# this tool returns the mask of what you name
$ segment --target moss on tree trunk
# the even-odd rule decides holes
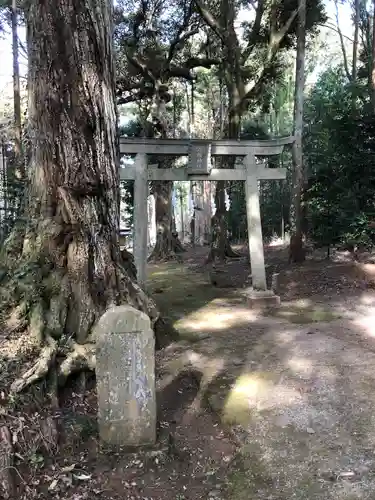
[[[146,312],[154,324],[158,319],[158,312],[153,302],[128,275],[122,261],[118,244],[119,210],[119,183],[117,163],[117,122],[114,92],[114,66],[112,50],[112,9],[110,1],[72,0],[50,0],[46,2],[31,2],[27,14],[27,30],[29,65],[29,133],[31,144],[31,159],[28,171],[27,200],[23,218],[18,223],[2,249],[0,262],[2,266],[2,310],[16,315],[23,330],[34,344],[37,353],[35,362],[11,387],[16,393],[51,372],[56,372],[60,383],[73,371],[95,368],[95,340],[92,336],[92,327],[107,308],[125,302]]]

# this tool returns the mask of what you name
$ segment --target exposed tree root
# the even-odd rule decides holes
[[[19,378],[12,383],[11,388],[11,392],[18,393],[24,390],[25,388],[43,378],[47,375],[52,364],[54,363],[57,352],[57,342],[50,337],[47,337],[47,346],[43,348],[36,363]]]
[[[88,343],[83,345],[72,343],[72,350],[60,365],[58,371],[58,385],[62,387],[69,376],[78,372],[87,371],[95,371],[96,366],[95,351],[95,343]]]
[[[181,253],[184,253],[186,250],[183,246],[178,237],[176,233],[171,232],[166,230],[164,231],[158,231],[157,238],[155,246],[151,254],[148,259],[148,262],[162,262],[172,260],[182,261]]]
[[[210,249],[209,253],[207,257],[206,263],[213,263],[217,261],[224,262],[228,258],[240,258],[241,256],[231,248],[228,237],[228,232],[226,219],[226,215],[221,213],[213,215],[211,223],[212,231],[212,240]]]
[[[166,345],[168,335],[175,339],[175,332],[164,324],[154,302],[136,283],[133,260],[127,252],[124,259],[111,253],[117,249],[109,245],[107,240],[99,241],[100,256],[95,269],[90,269],[90,253],[87,242],[81,234],[71,233],[69,237],[62,237],[62,228],[53,221],[42,221],[38,227],[36,236],[24,237],[23,245],[14,245],[14,237],[3,249],[2,264],[8,263],[1,282],[0,309],[8,314],[4,324],[8,331],[25,333],[36,357],[35,361],[10,387],[11,392],[19,393],[35,382],[46,378],[52,386],[51,400],[57,400],[57,387],[62,386],[71,374],[95,370],[95,339],[92,334],[94,325],[108,307],[125,303],[145,312],[149,316],[155,331],[156,345],[162,347]]]

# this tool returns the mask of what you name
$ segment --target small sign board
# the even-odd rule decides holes
[[[211,143],[203,141],[191,141],[189,148],[189,161],[187,171],[188,175],[209,175],[212,168],[211,155]]]

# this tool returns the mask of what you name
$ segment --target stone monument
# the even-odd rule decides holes
[[[110,308],[100,319],[94,333],[97,345],[96,360],[96,370],[98,401],[98,414],[99,432],[101,440],[104,444],[120,447],[134,447],[152,445],[156,440],[156,412],[154,336],[149,317],[145,314],[128,305],[124,305]]]

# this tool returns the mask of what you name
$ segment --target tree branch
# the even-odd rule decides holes
[[[116,91],[119,96],[118,92],[122,93],[120,95],[125,91],[139,90],[140,89],[144,86],[144,79],[142,78],[139,82],[133,83],[129,82],[126,78],[122,77],[118,77],[116,81]]]
[[[294,10],[288,20],[282,28],[277,32],[271,33],[267,56],[265,60],[256,73],[255,78],[245,86],[245,90],[244,95],[241,100],[240,105],[242,105],[244,101],[248,100],[251,96],[256,90],[256,87],[260,85],[265,74],[273,58],[279,49],[282,41],[285,36],[289,30],[298,13],[298,9]]]
[[[201,2],[200,0],[194,0],[197,10],[200,15],[204,21],[215,33],[224,43],[225,37],[225,33],[223,33],[223,29],[220,23]]]
[[[171,62],[175,54],[176,49],[178,49],[181,44],[193,36],[199,33],[199,29],[196,28],[189,31],[182,35],[182,33],[183,29],[176,38],[176,39],[171,42],[169,50],[168,58],[167,60],[168,64]]]
[[[351,74],[349,70],[348,60],[347,57],[344,41],[342,33],[340,28],[339,21],[338,1],[334,0],[336,13],[335,14],[336,20],[337,32],[339,36],[342,53],[343,55],[344,69],[349,82],[351,81]]]
[[[140,94],[136,94],[132,95],[124,97],[119,97],[116,99],[117,105],[122,105],[138,101],[138,100],[142,98],[138,95]]]
[[[192,57],[188,59],[187,59],[183,66],[187,68],[192,69],[199,67],[209,68],[213,65],[217,65],[220,61],[216,59],[210,58],[206,58]]]
[[[336,27],[330,24],[326,23],[317,23],[317,25],[322,27],[327,28],[337,33],[338,33],[338,31]],[[354,42],[354,40],[347,36],[343,34],[342,33],[342,37],[346,39],[352,43]]]
[[[191,1],[187,10],[184,14],[184,18],[183,22],[180,26],[174,39],[170,44],[169,51],[167,60],[168,64],[171,62],[175,54],[175,51],[180,45],[182,43],[199,32],[197,28],[189,30],[184,35],[183,32],[188,29],[190,21],[192,14],[192,7],[193,5]]]
[[[261,23],[265,8],[264,0],[259,0],[256,9],[256,14],[255,18],[249,38],[247,46],[243,52],[242,59],[242,64],[245,65],[253,50],[255,43],[256,39],[259,35]]]
[[[151,81],[155,82],[156,78],[153,74],[149,69],[146,64],[139,59],[138,56],[130,56],[130,55],[126,49],[125,54],[126,52],[126,57],[129,63],[139,70],[142,75],[146,76],[151,79]]]
[[[195,80],[195,77],[191,74],[191,70],[198,67],[209,68],[214,65],[218,65],[219,61],[215,59],[205,58],[191,57],[184,62],[181,66],[170,65],[170,66],[166,72],[166,77],[183,78],[189,81]]]

